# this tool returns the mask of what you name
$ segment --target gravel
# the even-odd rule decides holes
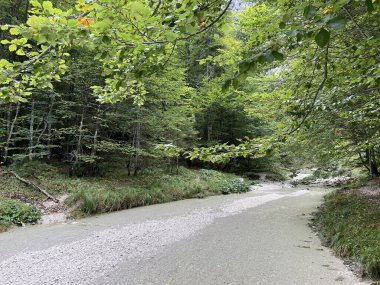
[[[105,276],[117,268],[118,264],[128,261],[138,262],[151,257],[167,246],[178,241],[188,238],[212,223],[215,219],[238,214],[243,211],[283,197],[306,194],[308,191],[299,191],[288,195],[276,194],[269,194],[260,196],[237,199],[229,203],[219,206],[199,208],[184,215],[170,217],[165,219],[151,220],[140,223],[132,224],[116,229],[109,229],[96,232],[86,238],[72,242],[56,245],[43,250],[31,251],[15,255],[5,260],[0,263],[0,284],[6,285],[45,284],[91,284],[92,280]]]

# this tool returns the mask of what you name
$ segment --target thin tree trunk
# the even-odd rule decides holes
[[[137,175],[138,171],[139,169],[140,171],[140,156],[139,152],[141,145],[141,140],[140,142],[141,136],[141,128],[140,113],[140,109],[138,109],[137,119],[136,130],[136,136],[135,147],[136,151],[135,160],[135,168],[134,175]]]
[[[127,166],[128,172],[128,176],[132,175],[131,174],[131,170],[133,157],[133,153],[132,153],[130,154],[129,155],[129,160]],[[133,138],[132,136],[132,141],[131,145],[132,149],[136,150],[135,147],[135,141],[136,133],[134,129]]]
[[[375,157],[375,154],[373,149],[368,149],[368,159],[370,172],[370,176],[373,177],[379,177],[380,175]]]
[[[35,109],[35,102],[33,101],[31,105],[30,123],[29,128],[29,153],[28,158],[29,156],[29,161],[32,161],[33,159],[33,155],[34,137],[34,127],[35,113],[34,115]]]
[[[48,130],[47,139],[48,151],[48,155],[47,157],[49,161],[51,158],[51,139],[52,135],[50,134],[52,134],[51,129],[51,123],[49,120],[48,124],[48,128],[47,126]]]
[[[96,155],[97,148],[98,138],[99,125],[97,125],[96,128],[93,138],[93,146],[91,152],[91,156],[94,158]]]
[[[9,147],[12,137],[15,125],[17,121],[19,113],[20,107],[20,102],[17,103],[16,111],[15,115],[12,121],[12,122],[9,127],[9,130],[6,143],[5,145],[4,154],[4,163],[6,163],[8,158],[9,148]]]
[[[210,141],[212,140],[212,126],[210,123],[207,127],[207,140]]]
[[[179,172],[179,156],[177,156],[176,159],[176,173],[178,176]]]
[[[365,160],[362,155],[360,151],[359,152],[359,156],[361,160],[362,163],[366,169],[370,172],[371,171],[369,167],[368,166],[368,162],[366,161]]]
[[[51,119],[51,115],[53,108],[55,99],[54,96],[53,96],[50,103],[48,112],[44,120],[43,119],[44,124],[43,128],[40,133],[36,141],[36,146],[40,145],[41,140],[43,135],[44,135],[46,130],[48,130],[47,147],[48,151],[47,158],[50,159],[51,150],[50,146],[51,140],[51,125],[50,121]],[[39,126],[36,128],[39,129]]]
[[[25,15],[25,20],[24,18],[25,22],[27,22],[29,14],[28,14],[30,3],[30,1],[28,0],[26,0]]]
[[[81,119],[78,131],[79,135],[78,136],[77,148],[76,149],[75,160],[76,164],[79,160],[81,152],[82,135],[83,128],[84,124],[84,120],[85,108],[83,108],[81,115]]]
[[[94,157],[96,156],[98,140],[98,135],[100,127],[100,124],[98,119],[96,123],[95,132],[93,138],[93,146],[91,152],[91,157],[95,158]],[[100,105],[98,105],[97,113],[98,117],[100,113]],[[103,112],[102,117],[104,117],[104,113],[106,112]]]
[[[3,157],[4,159],[5,153],[6,146],[5,148],[5,143],[7,140],[8,135],[10,131],[11,122],[12,110],[12,105],[10,102],[7,107],[6,116],[6,131],[3,139],[4,145],[2,145],[1,152],[1,161],[4,162]]]

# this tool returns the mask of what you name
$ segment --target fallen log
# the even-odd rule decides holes
[[[16,179],[33,188],[39,191],[45,195],[50,199],[54,201],[55,203],[59,203],[59,200],[54,197],[47,192],[48,191],[44,189],[34,183],[33,182],[19,176],[16,172],[10,171],[8,173],[12,174]]]

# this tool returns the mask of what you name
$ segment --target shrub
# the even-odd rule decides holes
[[[236,193],[242,193],[247,192],[249,191],[249,187],[242,179],[236,178],[238,179],[233,179],[225,180],[221,181],[218,188],[221,193],[227,195],[225,194]]]
[[[37,222],[41,217],[41,213],[38,209],[33,206],[24,204],[15,200],[6,199],[0,201],[0,221],[4,228],[6,225],[13,224],[20,225],[28,223],[32,224]]]
[[[210,178],[214,178],[220,176],[220,172],[214,170],[206,169],[201,169],[200,171],[200,175],[202,179],[207,180],[205,181],[212,179]]]
[[[284,174],[278,173],[268,173],[265,178],[268,180],[273,181],[279,182],[284,181],[286,180],[286,176],[282,175]]]

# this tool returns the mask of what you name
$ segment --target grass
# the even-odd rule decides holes
[[[211,170],[192,170],[181,167],[178,175],[170,175],[159,169],[155,169],[148,173],[135,177],[127,179],[121,186],[114,183],[103,183],[102,185],[80,181],[76,189],[71,190],[71,194],[67,200],[68,205],[77,207],[75,215],[100,213],[109,212],[136,207],[173,201],[192,198],[201,198],[212,195],[223,194],[247,192],[250,188],[247,184],[238,179],[235,175],[223,173]]]
[[[109,212],[136,207],[191,198],[201,198],[212,195],[247,192],[250,187],[235,175],[206,169],[196,170],[180,167],[179,174],[169,174],[166,170],[158,168],[146,168],[143,173],[136,176],[128,176],[125,168],[121,167],[122,162],[105,163],[102,168],[108,170],[101,176],[77,178],[69,175],[69,168],[61,164],[50,164],[34,161],[12,167],[19,175],[32,181],[45,189],[54,196],[68,192],[69,196],[66,202],[71,209],[74,217],[79,217],[99,213]],[[6,199],[16,199],[32,204],[46,198],[39,192],[24,185],[8,174],[1,177],[3,182],[0,187],[0,201]]]
[[[357,191],[337,191],[326,196],[324,205],[319,214],[318,221],[322,228],[322,232],[330,245],[337,255],[353,259],[361,264],[363,269],[363,275],[375,278],[380,278],[380,207],[376,204],[364,199],[359,196]]]

